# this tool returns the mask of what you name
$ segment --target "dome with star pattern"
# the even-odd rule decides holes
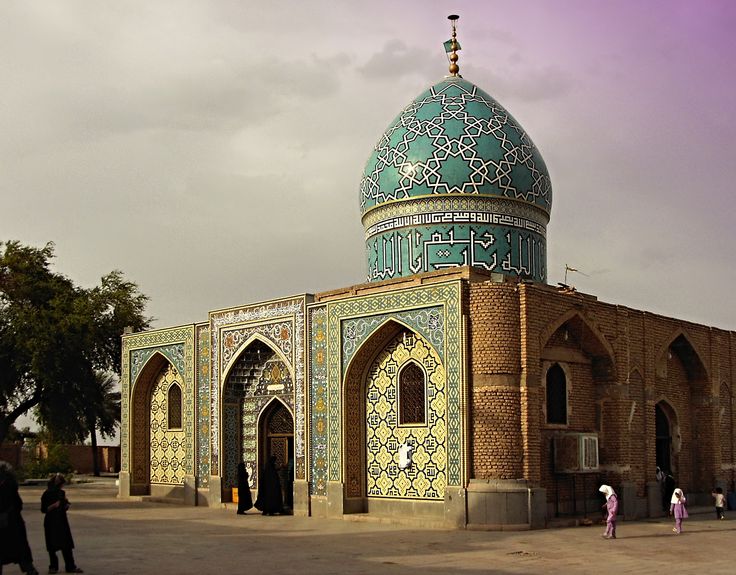
[[[365,229],[369,282],[465,265],[544,282],[546,278],[546,225],[549,220],[552,195],[550,179],[545,163],[531,139],[514,118],[494,99],[475,85],[459,76],[449,76],[423,93],[402,111],[380,138],[367,162],[360,184],[361,213]]]

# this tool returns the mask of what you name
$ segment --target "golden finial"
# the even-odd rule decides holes
[[[450,62],[449,69],[450,74],[454,76],[459,76],[459,66],[457,63],[459,57],[457,53],[460,49],[460,45],[457,41],[456,28],[456,22],[459,18],[459,16],[454,14],[447,17],[451,21],[452,31],[452,36],[449,42],[449,53],[448,57]]]

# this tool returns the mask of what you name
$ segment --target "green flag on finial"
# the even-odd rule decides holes
[[[453,51],[452,48],[452,43],[453,43],[452,39],[449,40],[443,43],[446,53],[449,53]],[[459,42],[455,41],[456,47],[456,51],[462,50],[460,45]]]

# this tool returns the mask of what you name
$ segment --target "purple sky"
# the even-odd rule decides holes
[[[729,329],[736,329],[735,200],[736,97],[735,3],[728,1],[468,1],[455,3],[418,1],[202,2],[11,1],[0,3],[0,46],[3,88],[0,94],[0,237],[40,246],[51,239],[57,246],[57,269],[86,286],[119,267],[151,297],[149,309],[158,327],[206,320],[209,310],[292,294],[334,289],[364,280],[363,238],[358,209],[358,181],[372,146],[402,107],[447,72],[442,42],[449,37],[448,13],[460,13],[461,73],[501,102],[528,131],[548,164],[554,191],[552,217],[548,230],[549,283],[562,281],[566,262],[588,275],[571,274],[567,281],[602,300]]]

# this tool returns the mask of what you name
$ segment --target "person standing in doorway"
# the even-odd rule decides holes
[[[283,511],[282,489],[276,464],[276,456],[271,456],[264,467],[258,482],[258,495],[254,506],[265,515],[274,515]]]
[[[22,571],[28,575],[38,575],[38,571],[34,568],[31,550],[27,538],[26,526],[21,514],[23,503],[18,491],[18,484],[11,466],[6,462],[0,460],[0,575],[4,564],[17,563]]]
[[[673,532],[680,534],[682,531],[682,520],[689,517],[686,506],[686,499],[681,489],[680,488],[676,488],[673,493],[671,501],[670,516],[674,516],[675,520],[675,525],[673,528]]]
[[[49,556],[49,574],[58,573],[59,567],[57,551],[61,551],[65,565],[65,572],[70,573],[84,573],[76,564],[73,553],[74,543],[67,515],[70,504],[62,487],[66,483],[63,474],[57,473],[49,479],[46,491],[41,496],[41,511],[45,514],[44,521],[44,530],[46,545]]]
[[[602,507],[606,509],[607,513],[606,524],[606,530],[602,537],[609,539],[616,539],[616,523],[618,508],[618,501],[616,493],[611,486],[606,485],[602,485],[599,489],[600,492],[604,493],[606,500]]]
[[[237,514],[244,514],[253,507],[252,498],[249,483],[249,476],[243,461],[238,464],[237,473],[237,481],[238,503]]]

